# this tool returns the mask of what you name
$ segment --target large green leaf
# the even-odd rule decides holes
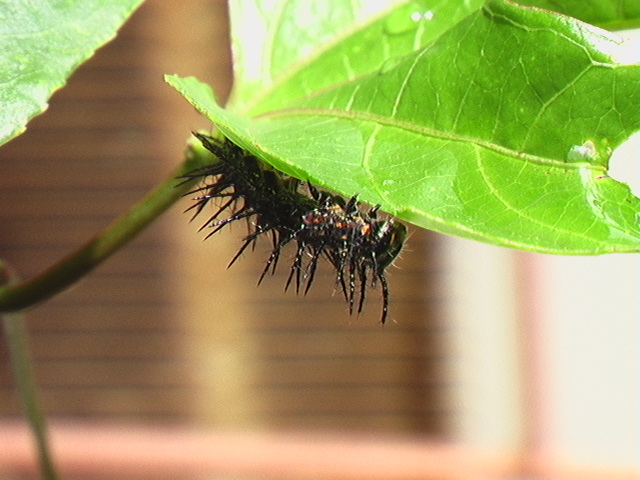
[[[170,78],[170,82],[228,136],[283,171],[333,189],[345,195],[359,194],[361,198],[413,223],[434,230],[516,248],[560,254],[588,254],[640,251],[640,202],[626,186],[606,176],[611,151],[640,127],[640,65],[620,65],[616,62],[619,46],[616,39],[603,30],[535,8],[524,8],[505,1],[493,0],[436,36],[429,46],[410,54],[403,45],[400,57],[390,56],[375,73],[351,75],[343,69],[342,80],[327,85],[309,80],[310,86],[297,87],[285,76],[277,86],[261,85],[277,95],[276,102],[256,91],[257,102],[244,104],[243,110],[262,113],[250,120],[218,107],[209,89],[193,79]],[[307,65],[319,76],[323,62],[334,68],[345,55],[339,48],[320,46]],[[350,30],[347,40],[357,35],[365,36],[366,24]],[[302,79],[305,75],[300,68],[294,75]],[[379,32],[376,18],[369,25]]]
[[[118,29],[143,0],[2,0],[0,4],[0,78],[2,82],[0,90],[0,145],[23,132],[29,120],[45,110],[50,96],[65,83],[70,74],[100,46],[112,38]]]
[[[456,23],[481,7],[484,0],[391,0],[384,2],[372,2],[368,0],[310,2],[306,0],[237,0],[230,3],[230,11],[234,57],[235,83],[228,108],[254,115],[278,108],[295,98],[376,70],[386,62],[412,52],[430,43]],[[626,28],[640,25],[640,0],[520,0],[519,3],[555,11],[606,28]]]

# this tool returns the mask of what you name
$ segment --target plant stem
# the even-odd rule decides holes
[[[170,177],[153,189],[141,200],[100,233],[77,250],[53,265],[35,277],[14,285],[8,284],[0,288],[0,312],[15,312],[39,303],[64,290],[100,264],[107,258],[142,231],[146,226],[179,199],[190,187],[188,183],[177,186],[179,182],[176,178],[201,165],[205,159],[195,149],[191,149],[187,159]],[[211,161],[211,157],[205,160]]]
[[[55,480],[59,478],[52,460],[48,439],[46,422],[38,396],[38,390],[32,361],[28,346],[27,334],[23,314],[19,313],[2,314],[3,323],[9,349],[11,364],[21,403],[34,437],[38,454],[40,470],[44,480]]]

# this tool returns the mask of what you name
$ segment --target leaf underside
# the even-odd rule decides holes
[[[595,27],[536,8],[521,7],[502,0],[492,0],[480,8],[469,4],[469,11],[451,11],[451,2],[415,2],[372,13],[368,19],[335,27],[308,33],[308,43],[277,35],[301,35],[287,28],[287,11],[278,12],[281,24],[264,26],[265,40],[254,47],[265,55],[250,55],[251,46],[241,47],[237,86],[228,110],[217,105],[211,89],[192,78],[167,77],[168,81],[228,137],[284,172],[376,205],[404,220],[429,229],[504,246],[557,254],[592,254],[640,251],[640,202],[625,185],[606,176],[611,152],[640,127],[640,64],[625,65],[616,61],[620,46],[616,37]],[[252,3],[240,2],[236,15]],[[416,5],[432,4],[432,9],[417,9]],[[298,2],[279,2],[283,9]],[[277,48],[283,41],[287,46],[284,53]]]

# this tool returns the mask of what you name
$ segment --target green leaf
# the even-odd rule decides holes
[[[368,0],[310,2],[306,0],[277,0],[270,2],[259,0],[239,0],[230,3],[230,11],[234,57],[235,83],[228,108],[253,115],[278,108],[294,99],[307,95],[327,86],[353,79],[378,69],[390,58],[402,56],[428,44],[460,20],[481,6],[483,0],[455,1],[436,1],[426,0],[375,2]]]
[[[195,80],[172,77],[170,81],[227,136],[284,172],[351,196],[357,193],[364,202],[381,205],[387,212],[426,228],[504,246],[558,254],[591,254],[640,251],[640,202],[626,186],[606,176],[610,152],[640,127],[640,65],[623,65],[616,62],[620,45],[608,32],[538,9],[520,7],[505,1],[493,0],[437,37],[428,47],[384,62],[378,71],[368,75],[350,76],[312,91],[282,96],[272,110],[250,119],[220,108],[208,91]]]
[[[0,1],[0,77],[2,81],[0,92],[0,145],[23,132],[30,119],[46,110],[48,100],[55,91],[64,85],[67,79],[76,68],[93,54],[96,49],[115,36],[116,31],[143,0],[16,0]]]
[[[611,30],[617,30],[633,28],[640,26],[640,2],[637,0],[518,0],[518,4],[533,6],[549,10],[573,17],[588,23]]]
[[[370,0],[309,2],[305,0],[275,0],[268,3],[262,0],[238,0],[230,3],[230,11],[234,57],[235,85],[227,107],[232,110],[253,115],[279,108],[290,101],[334,84],[377,70],[387,62],[426,46],[458,22],[482,6],[484,0],[454,1],[411,0],[407,1],[371,2]],[[522,0],[518,2],[568,15],[604,28],[627,28],[640,23],[640,3],[636,0],[570,0],[559,2],[552,0]]]

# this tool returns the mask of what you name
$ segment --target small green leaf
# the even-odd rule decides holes
[[[0,145],[23,132],[30,119],[46,110],[48,100],[55,91],[64,85],[71,73],[99,47],[115,36],[116,31],[143,0],[7,0],[0,2],[0,76],[2,83],[0,90]]]
[[[618,40],[603,30],[535,8],[525,8],[500,0],[491,1],[438,36],[428,47],[384,62],[378,70],[368,75],[346,76],[340,81],[299,95],[293,87],[285,87],[292,95],[281,95],[273,108],[249,120],[220,107],[195,79],[170,79],[225,135],[282,171],[348,195],[358,194],[363,201],[377,205],[401,218],[429,229],[504,246],[557,254],[591,254],[640,251],[640,200],[632,195],[627,186],[607,177],[610,152],[640,127],[640,66],[616,63],[619,47]],[[320,71],[319,64],[308,67]]]

